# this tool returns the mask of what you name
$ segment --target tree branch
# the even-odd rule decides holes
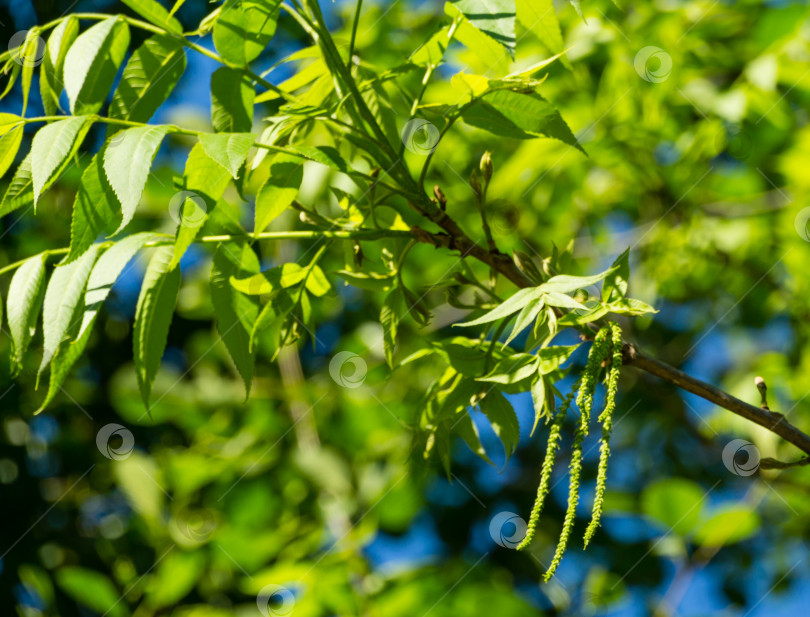
[[[783,438],[810,456],[810,437],[794,426],[781,414],[751,405],[710,384],[693,377],[674,367],[646,355],[634,345],[624,343],[623,354],[625,364],[635,367],[696,395],[763,427]],[[460,227],[442,210],[431,203],[424,208],[416,208],[446,232],[435,234],[416,226],[410,230],[417,240],[437,247],[458,250],[465,256],[469,255],[490,266],[520,288],[535,286],[508,256],[496,250],[488,251],[470,239]],[[786,463],[772,459],[763,459],[760,466],[766,469],[781,468],[810,464],[810,457],[791,463]]]

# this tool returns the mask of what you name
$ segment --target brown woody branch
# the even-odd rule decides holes
[[[634,345],[625,343],[623,354],[625,364],[635,367],[696,395],[763,427],[783,438],[809,456],[798,461],[788,463],[765,458],[760,462],[763,469],[777,469],[810,464],[810,437],[793,425],[781,414],[749,404],[712,385],[695,378],[674,367],[646,355]],[[415,207],[419,211],[442,229],[441,233],[431,233],[417,226],[411,227],[411,232],[418,241],[440,248],[460,251],[462,256],[471,256],[488,265],[520,288],[534,286],[533,282],[521,272],[509,256],[496,250],[488,251],[470,239],[462,229],[442,210],[429,202],[423,207]]]

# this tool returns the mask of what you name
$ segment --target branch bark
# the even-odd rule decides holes
[[[789,422],[784,415],[751,405],[714,386],[689,375],[666,363],[648,356],[635,346],[625,342],[623,356],[625,364],[648,373],[696,395],[769,430],[795,446],[810,456],[810,437]],[[498,251],[489,251],[472,241],[460,227],[442,210],[417,208],[445,232],[436,234],[429,232],[417,226],[411,228],[411,232],[418,241],[442,248],[459,250],[463,256],[471,256],[487,264],[520,288],[534,286],[533,282],[528,279],[508,256]],[[763,468],[783,468],[799,465],[810,464],[810,458],[788,463],[770,459],[763,459]]]

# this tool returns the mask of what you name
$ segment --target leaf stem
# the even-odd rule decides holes
[[[399,238],[413,238],[411,232],[402,230],[375,230],[360,229],[356,230],[314,231],[305,230],[295,231],[263,232],[249,237],[259,240],[316,239],[354,239],[373,240],[390,237]],[[247,236],[236,234],[202,236],[196,239],[195,243],[208,244],[226,242],[247,238]],[[175,241],[174,236],[165,233],[166,240],[158,240],[146,243],[143,247],[153,247],[170,245]],[[31,256],[0,267],[0,275],[16,269],[25,263]],[[45,250],[41,254],[49,257],[55,255],[63,255],[69,253],[70,247]],[[111,240],[101,243],[105,247],[112,246],[115,242]]]
[[[351,71],[352,60],[354,53],[357,32],[362,6],[362,0],[357,0],[354,18],[352,28],[349,49],[349,53],[347,65]]]

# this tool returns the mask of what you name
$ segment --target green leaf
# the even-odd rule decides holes
[[[486,348],[479,339],[471,339],[463,337],[454,337],[449,339],[433,343],[435,350],[442,355],[449,365],[457,372],[468,377],[479,377],[483,373],[488,353]],[[500,360],[502,356],[498,350],[493,350],[493,357]],[[406,360],[410,362],[416,355],[416,353]]]
[[[213,38],[215,48],[224,59],[236,65],[244,66],[259,56],[266,47],[275,33],[281,0],[264,0],[258,1],[236,0],[226,0],[214,25]]]
[[[409,61],[415,64],[436,66],[440,64],[443,58],[448,42],[448,35],[450,26],[444,26],[432,35],[430,39],[419,47],[410,57]]]
[[[349,173],[353,170],[336,149],[330,146],[322,146],[310,147],[301,146],[287,149],[298,154],[302,157],[324,165],[332,169],[345,173]]]
[[[539,360],[538,370],[540,374],[548,374],[555,370],[568,360],[573,353],[580,345],[573,345],[571,346],[554,346],[542,348],[537,352]]]
[[[673,531],[680,536],[684,536],[690,533],[698,523],[704,498],[704,491],[696,483],[681,479],[663,479],[646,486],[641,498],[641,506],[644,514],[662,524],[664,529]]]
[[[154,0],[122,0],[122,2],[138,14],[150,22],[164,29],[177,34],[182,34],[183,30],[179,21],[170,15],[164,7]]]
[[[256,199],[254,232],[259,233],[265,230],[269,224],[293,203],[299,191],[303,178],[303,165],[300,159],[286,154],[279,154],[272,160],[269,177],[259,190]]]
[[[477,319],[467,322],[455,324],[460,327],[466,327],[478,325],[495,321],[508,316],[522,309],[528,304],[542,295],[540,288],[527,288],[519,290],[504,302],[498,306]]]
[[[536,374],[539,362],[539,358],[531,354],[519,353],[505,358],[499,361],[488,375],[482,377],[478,377],[477,381],[505,384],[513,384],[521,381]]]
[[[117,232],[126,227],[133,217],[145,186],[154,157],[169,127],[158,125],[131,128],[118,133],[108,145],[104,154],[104,171],[110,185],[121,204],[123,217]]]
[[[590,286],[602,280],[615,270],[615,266],[613,266],[605,271],[596,275],[583,277],[567,275],[558,275],[551,278],[539,287],[543,292],[552,293],[568,294]]]
[[[305,287],[307,291],[317,297],[321,297],[332,291],[332,286],[329,280],[326,276],[321,268],[317,265],[312,265],[308,267],[309,272],[305,280]]]
[[[20,164],[7,188],[0,206],[0,217],[12,212],[21,207],[33,204],[33,186],[31,170],[31,154],[29,153]]]
[[[494,465],[487,454],[485,449],[481,443],[478,429],[467,412],[465,411],[454,426],[456,432],[464,441],[471,450],[485,461],[491,465]]]
[[[18,123],[22,122],[22,119],[19,115],[7,113],[0,113],[0,136],[4,135],[13,129]]]
[[[9,286],[6,311],[12,345],[11,356],[12,371],[14,375],[18,374],[22,366],[23,357],[29,345],[35,330],[40,307],[43,298],[46,254],[40,254],[30,258],[16,270]]]
[[[390,368],[394,367],[393,359],[399,322],[405,313],[405,299],[401,288],[398,284],[390,290],[384,298],[380,314],[380,322],[383,328],[383,334],[384,352],[386,360]]]
[[[194,240],[208,217],[208,213],[213,210],[230,182],[230,174],[219,164],[206,154],[202,144],[198,142],[191,150],[186,162],[184,175],[185,183],[185,191],[175,196],[170,205],[172,212],[175,206],[179,209],[174,215],[178,222],[175,238],[174,252],[171,267],[178,264],[185,252]]]
[[[90,118],[83,116],[78,116],[65,119],[46,125],[37,132],[33,139],[31,153],[31,164],[35,207],[40,195],[55,182],[67,166],[79,147],[91,125]]]
[[[139,251],[148,243],[158,239],[160,235],[150,232],[142,232],[125,237],[114,244],[102,254],[94,266],[87,283],[84,304],[84,311],[78,337],[80,337],[91,328],[102,305],[111,291],[112,287],[126,266]]]
[[[628,287],[630,273],[629,262],[629,258],[630,246],[613,262],[608,275],[605,277],[602,289],[602,301],[609,302],[622,298],[626,295]]]
[[[60,390],[72,367],[83,354],[92,333],[92,327],[103,304],[121,273],[135,255],[146,243],[157,239],[159,235],[149,232],[129,236],[119,241],[105,251],[95,263],[87,283],[83,304],[84,308],[79,329],[74,339],[59,346],[51,362],[48,391],[45,398],[36,413],[43,411]]]
[[[488,131],[498,136],[516,139],[527,139],[538,136],[555,138],[584,152],[577,140],[554,106],[537,93],[524,93],[503,89],[487,92],[462,111],[462,118],[466,123]]]
[[[659,311],[645,302],[632,298],[622,298],[611,303],[606,307],[608,311],[617,314],[623,314],[637,316],[654,313]]]
[[[515,46],[515,23],[516,11],[515,0],[450,0],[453,5],[462,12],[473,26],[503,46],[512,58],[514,58]]]
[[[277,290],[292,287],[305,279],[309,268],[305,268],[295,263],[287,263],[264,271],[248,278],[240,279],[234,277],[230,278],[231,285],[240,292],[250,295],[264,295],[269,294]]]
[[[541,297],[532,300],[522,308],[517,317],[512,330],[504,345],[507,345],[528,326],[534,323],[537,316],[544,306],[544,299]]]
[[[547,292],[542,295],[545,303],[549,306],[571,309],[582,310],[587,310],[587,307],[570,296],[563,293],[553,292]]]
[[[52,32],[48,40],[40,74],[40,91],[44,108],[46,115],[54,115],[61,110],[59,100],[64,87],[64,65],[66,54],[78,35],[79,25],[78,19],[73,14],[60,22]]]
[[[91,271],[99,251],[99,245],[95,245],[92,249],[88,251],[79,259],[71,263],[55,268],[52,274],[45,293],[43,308],[43,326],[44,352],[37,376],[37,380],[55,354],[58,347],[67,334],[72,323]]]
[[[147,122],[167,99],[186,69],[186,57],[182,41],[168,35],[158,34],[148,39],[135,50],[124,68],[121,79],[113,95],[108,114],[112,118],[116,118],[139,122]]]
[[[249,133],[204,133],[199,136],[200,144],[208,156],[230,172],[235,180],[238,176],[240,168],[245,161],[254,141],[254,136]]]
[[[564,45],[561,29],[554,6],[553,0],[516,0],[516,12],[517,18],[528,30],[532,32],[551,54],[557,54],[563,51]],[[570,65],[567,61],[563,60],[565,64]]]
[[[506,453],[507,461],[515,451],[519,440],[519,422],[512,406],[501,392],[492,389],[479,403],[481,410],[487,417],[494,431],[501,441]]]
[[[549,396],[553,397],[553,392],[547,393],[545,381],[542,377],[538,377],[532,384],[531,389],[531,393],[535,415],[534,421],[530,435],[533,435],[541,419],[547,416],[546,409],[546,397]]]
[[[23,46],[21,50],[22,70],[21,84],[22,92],[22,108],[21,115],[24,116],[27,109],[31,85],[35,66],[39,63],[36,61],[44,55],[44,43],[39,35],[40,32],[38,26],[28,30]]]
[[[265,330],[272,327],[279,327],[284,321],[295,306],[291,293],[296,289],[294,287],[290,289],[278,289],[271,294],[268,302],[262,309],[257,319],[251,332],[250,341],[250,349],[252,353],[257,338],[260,333]],[[232,284],[234,279],[230,279]]]
[[[249,396],[254,368],[254,355],[250,353],[250,335],[259,313],[259,306],[253,299],[234,291],[230,283],[230,278],[257,272],[260,268],[258,259],[249,245],[224,244],[219,246],[214,254],[210,280],[211,292],[219,333],[245,385],[246,397]]]
[[[211,76],[212,122],[215,132],[234,132],[239,133],[250,132],[252,128],[255,92],[248,78],[240,71],[226,67],[220,67]]]
[[[396,275],[392,273],[383,274],[375,272],[365,272],[349,270],[340,270],[333,273],[341,277],[347,283],[358,288],[373,291],[388,291],[396,282]]]
[[[147,601],[149,606],[158,609],[175,605],[193,589],[203,572],[208,560],[203,552],[173,551],[160,561],[155,572],[147,591]],[[187,613],[185,617],[193,617]]]
[[[3,134],[0,138],[0,177],[4,176],[13,163],[19,150],[22,141],[23,133],[23,126],[21,125]]]
[[[695,533],[695,542],[704,547],[721,547],[742,541],[756,534],[761,524],[759,516],[756,511],[743,505],[729,505],[714,513],[712,517],[700,526]]]
[[[129,30],[127,24],[119,18],[111,17],[96,24],[78,37],[68,51],[65,60],[64,82],[70,105],[71,114],[95,114],[102,106],[112,85],[119,68],[126,54],[129,43]]]
[[[95,155],[83,173],[73,204],[69,253],[63,260],[63,264],[72,262],[84,253],[100,235],[111,236],[121,226],[122,216],[118,200],[104,173],[104,160],[106,146]]]
[[[55,575],[58,586],[69,596],[94,612],[112,617],[125,617],[129,614],[125,603],[121,601],[122,595],[109,578],[99,572],[75,566],[59,568]]]
[[[597,300],[590,298],[583,303],[587,310],[579,308],[567,313],[560,318],[558,323],[560,327],[565,327],[582,325],[596,321],[610,312],[608,307]]]
[[[137,304],[133,334],[133,351],[137,379],[143,402],[148,409],[151,390],[166,344],[169,330],[181,282],[180,268],[169,269],[173,251],[171,246],[157,248],[149,263],[142,285]]]

